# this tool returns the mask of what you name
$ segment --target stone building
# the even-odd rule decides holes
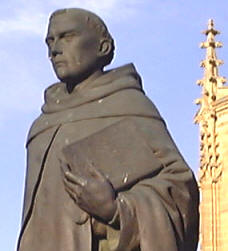
[[[228,251],[228,171],[227,167],[228,159],[228,87],[223,85],[227,80],[220,76],[218,69],[223,62],[216,57],[216,48],[222,47],[221,43],[215,41],[215,37],[220,33],[214,27],[213,20],[209,20],[208,29],[204,33],[207,38],[205,42],[201,43],[201,48],[206,48],[206,58],[200,63],[204,70],[204,78],[196,82],[202,87],[202,96],[195,102],[201,106],[195,117],[195,123],[199,124],[200,132],[200,165],[199,184],[201,192],[201,201],[200,212],[201,216],[200,229],[200,245],[202,251]]]

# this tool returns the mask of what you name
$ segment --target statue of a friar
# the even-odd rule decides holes
[[[18,251],[164,251],[196,251],[198,237],[198,188],[193,174],[181,155],[167,130],[166,125],[155,106],[144,93],[140,77],[132,63],[105,72],[104,67],[112,62],[114,51],[114,42],[105,24],[97,15],[83,9],[61,9],[51,14],[46,40],[50,59],[55,72],[60,82],[53,84],[45,90],[45,100],[41,114],[34,122],[30,130],[27,141],[27,168],[22,225],[18,243]]]

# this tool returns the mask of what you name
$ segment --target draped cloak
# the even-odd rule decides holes
[[[176,147],[169,133],[163,120],[153,103],[147,98],[142,89],[141,80],[133,65],[129,64],[119,68],[105,72],[102,76],[91,82],[85,81],[79,84],[71,94],[67,92],[64,83],[58,83],[51,86],[45,91],[45,102],[42,108],[42,113],[34,122],[29,133],[27,143],[27,169],[22,226],[18,244],[18,251],[134,251],[192,251],[196,250],[198,238],[198,190],[194,176]],[[142,179],[130,188],[117,194],[117,211],[112,221],[108,223],[99,222],[99,219],[93,219],[77,206],[64,189],[59,161],[62,157],[62,148],[89,136],[121,120],[127,118],[134,122],[148,141],[156,159],[162,164],[156,172],[157,166],[151,166],[151,172],[156,173],[149,178]],[[95,228],[102,229],[103,234],[97,234]]]

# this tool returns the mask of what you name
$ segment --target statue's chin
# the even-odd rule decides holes
[[[59,68],[55,69],[55,72],[58,79],[64,82],[65,81],[63,80],[68,78],[66,70],[64,67],[57,67]]]

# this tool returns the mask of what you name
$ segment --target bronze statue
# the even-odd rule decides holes
[[[167,130],[165,123],[154,105],[146,96],[142,88],[141,79],[134,66],[130,64],[106,72],[103,68],[112,61],[114,50],[113,40],[103,21],[93,13],[80,9],[62,9],[51,14],[46,41],[48,46],[49,56],[55,72],[60,81],[45,90],[45,100],[41,114],[33,124],[29,133],[27,143],[28,159],[22,227],[18,243],[18,251],[140,251],[191,251],[196,250],[198,238],[198,189],[193,173],[184,161]]]

